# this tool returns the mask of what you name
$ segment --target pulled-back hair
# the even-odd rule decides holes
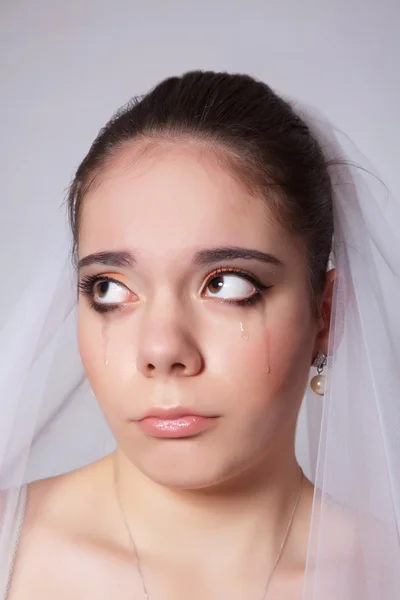
[[[255,194],[262,195],[280,224],[301,242],[307,257],[311,297],[315,309],[323,289],[333,237],[332,185],[327,163],[317,141],[301,118],[295,114],[294,109],[267,85],[247,75],[212,72],[193,71],[180,76],[165,79],[144,96],[132,100],[115,114],[101,130],[78,169],[69,190],[68,199],[69,218],[73,236],[73,253],[77,254],[82,203],[85,195],[100,179],[109,162],[126,146],[135,141],[152,141],[191,139],[211,146],[245,185]]]

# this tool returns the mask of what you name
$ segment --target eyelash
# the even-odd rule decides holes
[[[262,298],[265,292],[273,286],[264,286],[259,280],[249,273],[240,269],[230,267],[226,268],[218,268],[209,275],[205,282],[203,287],[206,288],[207,286],[215,277],[233,273],[238,275],[252,284],[256,290],[252,296],[238,300],[221,299],[215,298],[215,300],[225,304],[235,305],[240,307],[256,305]]]
[[[92,276],[85,276],[78,284],[78,289],[81,294],[89,299],[90,305],[94,310],[100,313],[104,313],[111,312],[117,310],[121,308],[121,304],[115,304],[103,305],[95,302],[93,298],[93,288],[96,283],[101,282],[111,282],[126,287],[120,281],[111,277],[103,275],[96,275]]]
[[[218,268],[210,274],[203,285],[203,290],[216,277],[234,273],[250,282],[254,286],[255,290],[254,294],[250,297],[238,300],[221,299],[215,298],[213,299],[224,304],[228,304],[242,307],[254,305],[261,301],[266,292],[274,286],[264,286],[258,279],[249,273],[240,269],[229,267],[227,268]],[[103,275],[96,275],[92,276],[85,276],[78,284],[78,288],[80,293],[89,299],[91,307],[99,313],[104,313],[114,311],[119,309],[125,304],[99,304],[94,301],[93,296],[93,288],[96,283],[108,281],[125,287],[123,283],[117,279]]]

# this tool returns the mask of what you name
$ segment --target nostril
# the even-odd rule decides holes
[[[184,371],[186,368],[184,364],[179,362],[175,363],[174,363],[171,368],[172,371]]]
[[[153,371],[155,370],[155,366],[153,364],[149,363],[148,362],[147,368],[149,371]]]

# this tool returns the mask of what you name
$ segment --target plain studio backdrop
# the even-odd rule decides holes
[[[264,80],[279,92],[316,107],[352,139],[396,196],[400,198],[399,164],[400,48],[400,0],[205,0],[201,2],[169,0],[0,0],[0,68],[1,82],[0,105],[1,132],[0,179],[0,244],[2,272],[2,292],[0,296],[0,324],[6,320],[8,311],[39,267],[51,240],[59,238],[66,226],[65,211],[60,208],[73,173],[97,133],[116,109],[133,96],[143,94],[163,78],[197,68],[249,73]]]

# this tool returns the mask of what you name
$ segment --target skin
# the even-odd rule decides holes
[[[28,507],[10,593],[11,600],[30,598],[144,598],[116,497],[113,478],[117,472],[119,498],[134,536],[151,600],[260,597],[279,549],[299,489],[301,473],[294,454],[295,424],[316,350],[327,352],[334,272],[328,272],[318,323],[312,312],[305,257],[299,242],[279,227],[264,199],[252,195],[216,157],[215,152],[190,143],[162,143],[147,153],[137,144],[123,150],[110,165],[99,183],[84,200],[79,241],[79,258],[103,251],[130,251],[137,259],[135,266],[90,265],[82,268],[80,278],[108,273],[125,287],[114,286],[112,294],[127,303],[122,309],[103,314],[96,313],[86,296],[80,295],[78,331],[81,357],[92,389],[117,441],[116,453],[81,470],[30,485]],[[304,478],[301,498],[285,551],[272,580],[267,598],[301,599],[314,487]],[[156,439],[145,434],[134,421],[152,407],[179,405],[217,417],[203,434],[179,440]],[[233,268],[253,273],[269,289],[259,303],[242,307],[227,303],[226,298],[249,296],[255,286],[232,273],[224,281],[231,294],[211,293],[204,283],[216,268]],[[283,263],[282,267],[245,259],[221,260],[205,265],[192,264],[196,251],[223,246],[246,248],[272,254]]]

